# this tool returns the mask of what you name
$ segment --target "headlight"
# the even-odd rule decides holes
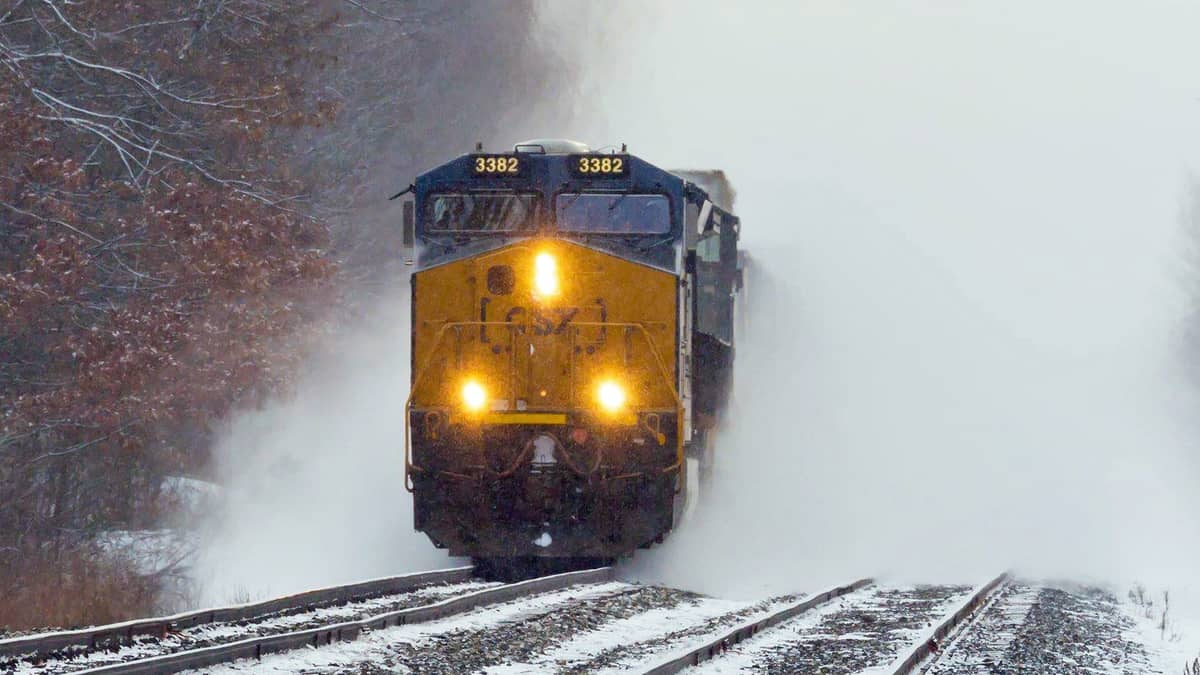
[[[468,381],[463,387],[462,392],[462,396],[464,407],[471,412],[477,412],[482,410],[487,402],[487,395],[485,390],[481,385],[474,381]]]
[[[597,392],[597,398],[600,405],[606,412],[613,413],[618,412],[624,405],[626,401],[626,395],[624,389],[619,385],[612,381],[604,381],[599,386]]]
[[[534,288],[537,295],[544,297],[556,295],[559,289],[559,283],[556,260],[548,253],[543,252],[537,255],[534,262]]]

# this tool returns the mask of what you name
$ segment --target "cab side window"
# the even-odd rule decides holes
[[[720,261],[720,227],[715,227],[703,235],[696,245],[697,255],[700,261],[710,263],[716,263]]]

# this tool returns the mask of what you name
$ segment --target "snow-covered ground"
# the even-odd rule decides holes
[[[406,645],[425,645],[440,635],[492,629],[499,624],[516,623],[528,618],[549,616],[575,602],[607,598],[627,590],[629,586],[618,581],[581,587],[575,587],[484,608],[466,614],[428,623],[400,626],[366,634],[357,641],[336,644],[318,649],[307,649],[264,657],[260,662],[244,661],[197,671],[211,674],[252,672],[285,673],[304,671],[312,673],[334,673],[359,664],[372,663],[382,667],[403,669],[397,658],[396,647]]]
[[[1018,581],[1002,588],[957,637],[943,647],[938,659],[929,672],[938,675],[998,672],[1133,675],[1158,672],[1148,654],[1147,646],[1133,634],[1134,618],[1108,589],[1069,583],[1040,584]]]
[[[1146,588],[1140,595],[1137,591],[1138,583],[1119,592],[1114,591],[1123,611],[1132,618],[1132,626],[1127,632],[1128,638],[1144,644],[1151,663],[1161,672],[1168,675],[1182,674],[1185,664],[1191,667],[1200,656],[1200,587],[1180,585],[1169,588]],[[1165,627],[1163,620],[1163,606],[1167,606]],[[1168,601],[1164,604],[1164,590]]]
[[[796,603],[804,594],[758,599],[717,598],[661,586],[614,581],[577,586],[489,606],[437,621],[364,632],[357,641],[299,650],[207,669],[205,673],[257,672],[323,674],[362,673],[605,674],[638,672],[687,653],[738,627]],[[1136,675],[1143,673],[1177,675],[1200,654],[1200,625],[1192,595],[1185,587],[1170,592],[1165,602],[1162,590],[1016,579],[1002,585],[922,671],[934,675],[1017,673]],[[979,585],[922,585],[887,579],[834,599],[734,646],[688,673],[803,673],[879,675],[889,672],[977,589]],[[434,601],[490,585],[473,580],[310,611],[298,611],[244,624],[216,624],[180,631],[160,640],[147,637],[117,651],[60,659],[43,664],[15,663],[15,674],[62,673],[244,638],[304,629]]]
[[[711,639],[732,625],[761,617],[797,599],[791,596],[755,602],[715,599],[677,590],[618,582],[612,582],[554,592],[486,608],[439,621],[372,632],[355,642],[267,657],[258,663],[242,662],[203,671],[208,673],[257,672],[460,672],[514,675],[521,673],[587,673],[622,672],[657,659],[682,643],[697,644]]]
[[[1021,629],[1038,597],[1039,587],[1014,584],[1007,584],[995,592],[981,610],[967,622],[950,642],[943,646],[942,652],[927,672],[939,675],[989,668],[1003,661],[1005,655]],[[976,649],[969,649],[969,644],[976,636],[987,636]]]
[[[267,657],[260,662],[242,662],[203,671],[209,673],[262,672],[296,673],[425,672],[511,675],[554,672],[572,674],[637,672],[704,644],[738,624],[758,619],[796,600],[795,596],[753,601],[712,598],[666,588],[614,582],[558,591],[486,608],[436,622],[367,633],[359,641]],[[1132,675],[1136,673],[1177,674],[1198,652],[1191,651],[1200,636],[1200,624],[1168,613],[1167,631],[1161,630],[1161,599],[1150,605],[1091,586],[1015,582],[1001,590],[955,642],[947,646],[929,672],[941,675],[992,674],[1003,663],[1021,673]],[[831,601],[736,646],[688,673],[877,673],[887,671],[975,590],[959,585],[921,586],[887,581]]]
[[[888,664],[905,653],[908,647],[926,632],[928,627],[970,595],[973,589],[969,586],[914,586],[883,583],[854,592],[815,609],[734,647],[721,656],[692,670],[697,673],[790,672],[852,673],[865,672]]]
[[[436,622],[372,632],[356,642],[271,656],[259,662],[242,662],[203,671],[209,673],[262,672],[346,673],[350,672],[479,673],[506,675],[541,673],[604,673],[635,672],[710,641],[736,625],[756,620],[796,601],[797,595],[754,601],[712,598],[661,587],[613,582],[559,591],[486,608]],[[739,672],[765,658],[769,672],[785,672],[797,658],[823,664],[830,657],[846,666],[837,672],[855,672],[855,667],[887,663],[927,629],[930,624],[971,592],[971,586],[909,586],[884,583],[827,604],[755,639],[753,648],[708,664],[712,672]],[[831,647],[847,647],[835,655],[824,652]]]
[[[272,635],[349,621],[407,608],[430,604],[452,597],[463,595],[498,585],[494,583],[473,580],[468,582],[432,585],[409,591],[312,609],[300,609],[280,612],[255,621],[216,622],[172,632],[163,637],[144,635],[137,637],[132,644],[113,649],[83,651],[69,650],[51,659],[35,661],[31,659],[13,664],[0,660],[0,672],[22,675],[55,675],[232,642],[257,636]]]

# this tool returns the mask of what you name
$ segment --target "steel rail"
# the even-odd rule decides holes
[[[79,648],[86,650],[106,649],[132,643],[135,637],[146,635],[162,637],[172,632],[208,624],[252,620],[289,610],[304,610],[362,600],[382,595],[402,593],[433,584],[462,582],[471,578],[474,568],[467,566],[457,568],[387,577],[345,585],[312,590],[258,602],[184,612],[173,615],[135,620],[83,629],[45,633],[0,640],[0,659],[44,659],[64,650]]]
[[[224,644],[75,671],[79,675],[148,675],[172,673],[226,663],[306,647],[317,647],[341,641],[353,641],[366,631],[436,620],[484,606],[509,601],[533,594],[561,590],[573,585],[599,583],[611,580],[615,574],[612,567],[554,575],[501,586],[451,598],[427,605],[379,614],[365,619],[332,624],[317,628],[252,638]]]
[[[864,578],[843,586],[839,586],[781,609],[761,619],[744,623],[714,639],[707,642],[683,654],[660,663],[641,672],[645,675],[670,675],[718,656],[731,646],[754,636],[766,629],[773,627],[807,611],[832,600],[870,585],[875,581],[870,578]]]
[[[930,660],[935,661],[942,648],[949,643],[949,639],[973,617],[1010,578],[1010,573],[1004,572],[990,581],[979,589],[940,624],[924,639],[919,642],[907,656],[895,663],[889,671],[892,675],[909,675],[916,672]]]

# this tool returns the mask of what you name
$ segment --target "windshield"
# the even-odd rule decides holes
[[[491,232],[533,229],[538,195],[526,194],[462,193],[433,195],[427,202],[425,230],[429,232]]]
[[[661,195],[629,194],[605,194],[570,193],[558,195],[556,202],[557,222],[559,231],[574,232],[652,234],[667,234],[671,227],[669,200]]]

